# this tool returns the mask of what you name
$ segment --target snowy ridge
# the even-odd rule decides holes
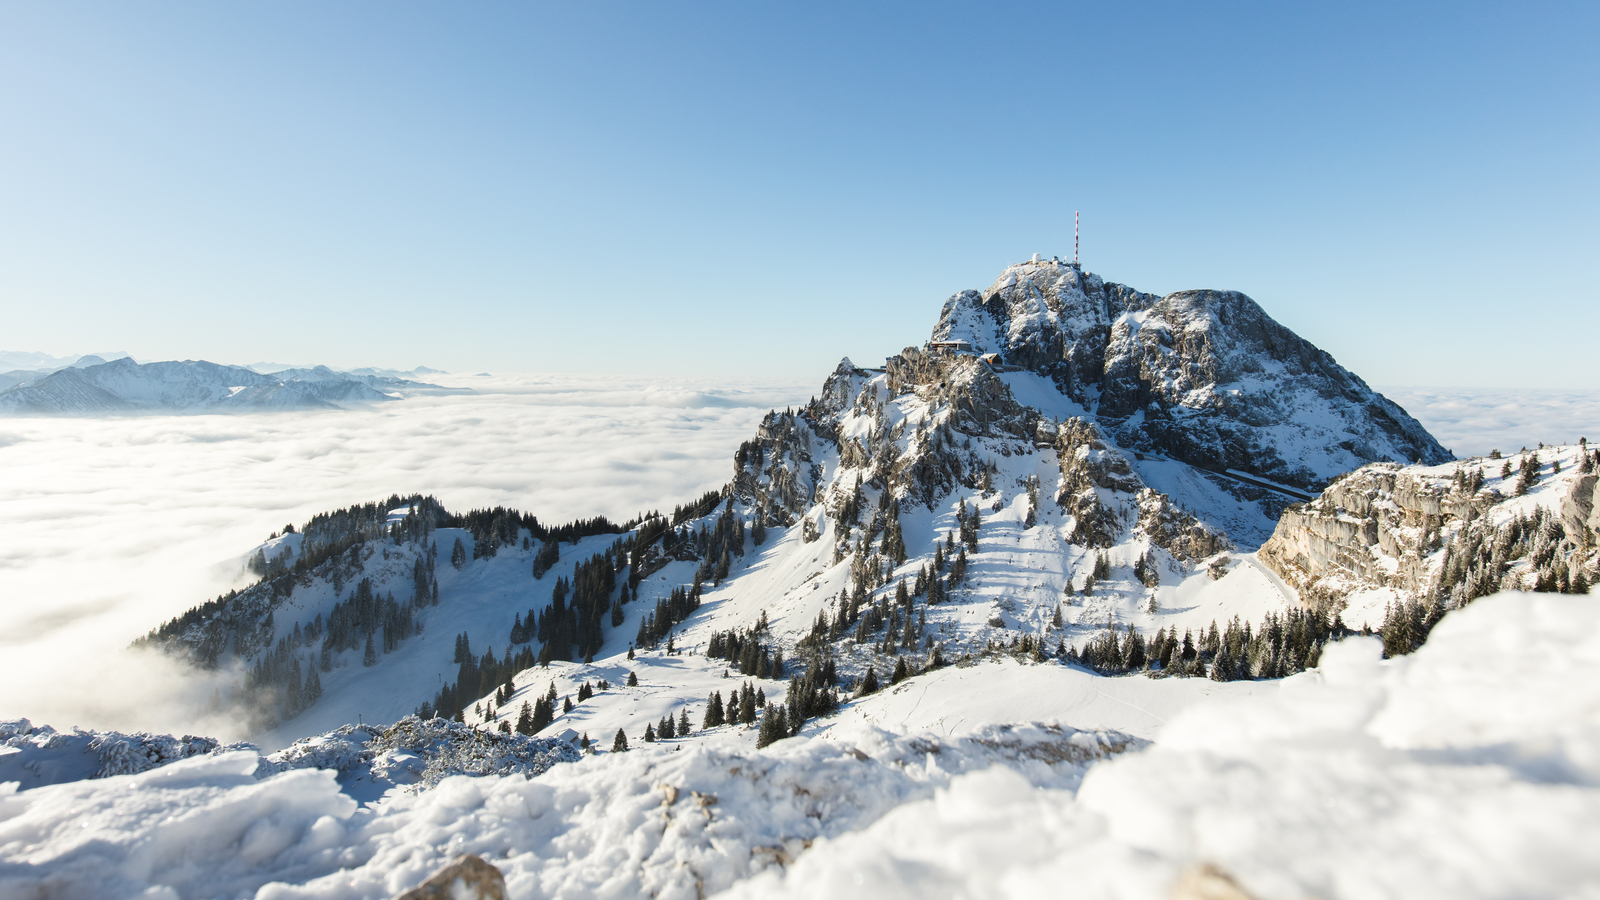
[[[345,726],[303,740],[262,758],[252,775],[259,779],[298,769],[321,769],[336,772],[342,791],[361,801],[375,800],[391,789],[423,791],[454,775],[539,775],[556,764],[581,758],[574,739],[533,738],[479,730],[439,719],[424,722],[410,716],[390,725]],[[67,735],[24,719],[0,722],[0,783],[12,782],[25,791],[55,784],[136,774],[195,757],[241,752],[260,753],[252,743],[223,743],[208,737],[75,730]]]

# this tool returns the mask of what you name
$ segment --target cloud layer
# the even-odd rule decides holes
[[[369,410],[236,416],[163,416],[60,420],[0,419],[0,712],[0,718],[23,715],[53,724],[182,731],[194,729],[193,709],[213,687],[156,659],[136,660],[119,650],[151,626],[233,586],[244,554],[272,531],[331,508],[412,492],[433,493],[451,510],[506,504],[555,522],[601,514],[621,519],[648,508],[669,508],[727,480],[733,453],[769,408],[803,403],[817,385],[792,382],[711,383],[691,380],[549,376],[446,378],[480,392],[469,396],[419,397]],[[227,723],[211,723],[213,733],[228,733]]]
[[[1538,390],[1470,388],[1388,387],[1379,390],[1418,419],[1440,442],[1459,457],[1487,455],[1494,448],[1508,453],[1526,445],[1575,443],[1582,437],[1600,441],[1600,391],[1555,388]]]

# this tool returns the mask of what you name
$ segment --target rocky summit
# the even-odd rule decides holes
[[[967,341],[978,354],[998,353],[1004,362],[1039,373],[1088,411],[1121,445],[1136,451],[1161,453],[1205,469],[1242,471],[1302,489],[1319,489],[1333,477],[1370,461],[1441,464],[1452,456],[1407,413],[1338,364],[1333,357],[1274,320],[1254,300],[1237,291],[1189,290],[1159,296],[1110,282],[1059,259],[1010,265],[987,291],[962,291],[948,298],[932,337],[937,341]]]

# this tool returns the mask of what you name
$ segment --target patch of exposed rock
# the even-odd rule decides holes
[[[1271,539],[1261,549],[1259,558],[1298,590],[1307,605],[1337,607],[1353,591],[1388,587],[1406,598],[1461,602],[1500,589],[1571,589],[1574,577],[1591,578],[1600,519],[1595,462],[1583,460],[1586,448],[1553,446],[1505,460],[1478,458],[1440,467],[1401,466],[1390,463],[1371,464],[1335,481],[1312,502],[1286,508]]]

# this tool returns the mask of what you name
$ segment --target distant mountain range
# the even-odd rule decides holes
[[[139,363],[127,356],[109,362],[91,355],[54,370],[17,370],[0,374],[0,415],[92,416],[158,412],[169,413],[334,409],[401,399],[408,394],[470,392],[406,379],[368,369],[342,373],[325,367],[289,368],[267,374],[248,368],[194,360]]]

